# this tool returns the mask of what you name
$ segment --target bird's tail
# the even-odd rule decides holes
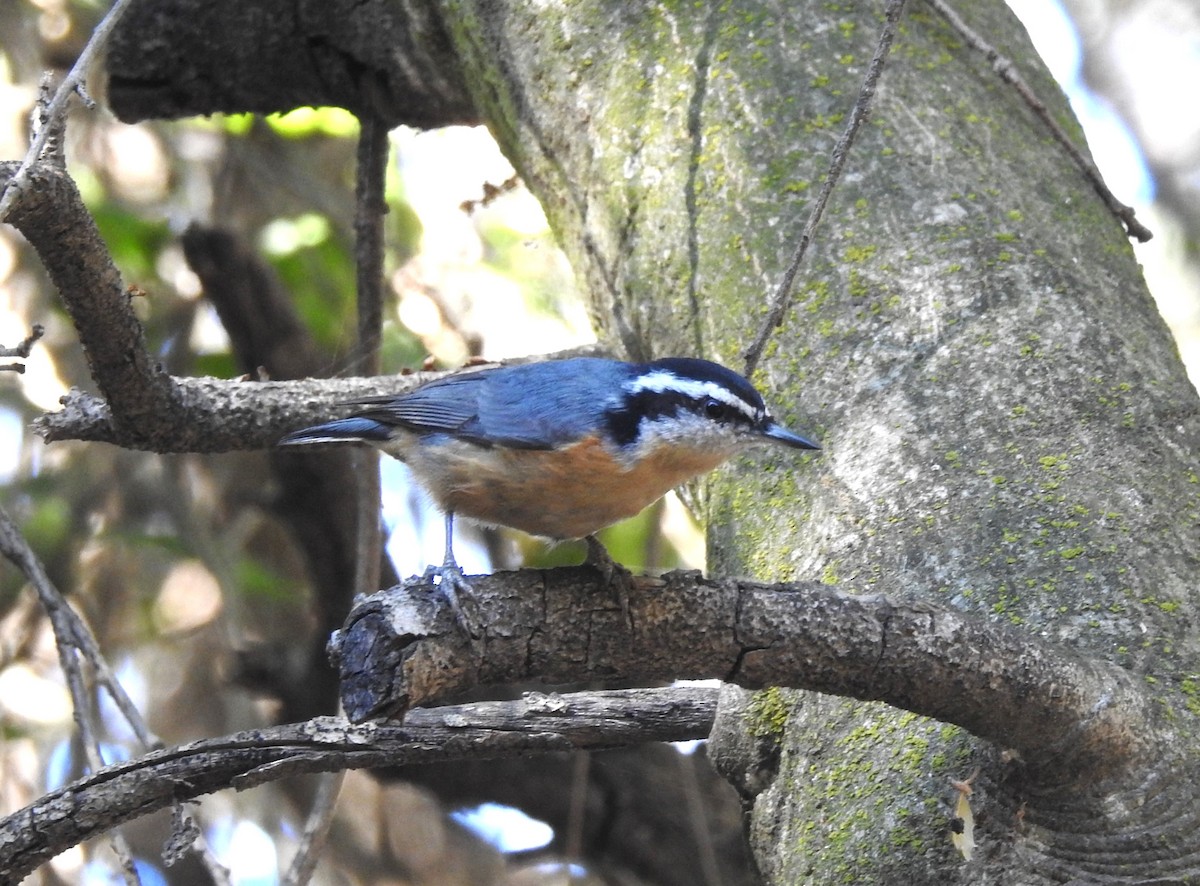
[[[359,417],[353,417],[336,420],[289,433],[280,439],[277,445],[298,445],[320,443],[336,443],[355,442],[378,443],[386,441],[389,436],[389,430],[387,426],[375,420]]]

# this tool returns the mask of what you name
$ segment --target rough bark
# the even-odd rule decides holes
[[[270,0],[248,4],[230,0],[170,0],[133,3],[114,37],[110,52],[108,94],[113,109],[123,121],[205,115],[220,112],[278,112],[308,105],[338,105],[363,116],[376,116],[392,125],[430,126],[480,122],[469,99],[453,52],[433,7],[419,2],[325,2],[321,0]]]
[[[34,423],[35,432],[48,442],[71,439],[111,443],[128,448],[159,452],[224,452],[271,448],[286,431],[329,419],[339,408],[348,412],[347,400],[393,391],[404,392],[431,376],[413,373],[405,376],[259,382],[248,379],[229,380],[204,377],[171,379],[178,407],[189,419],[183,422],[159,413],[148,415],[137,426],[121,421],[109,400],[75,388],[61,399],[62,410],[39,417]]]
[[[139,438],[145,424],[179,424],[183,415],[173,381],[147,350],[144,331],[131,306],[132,293],[127,290],[74,183],[65,170],[52,163],[42,163],[33,169],[7,220],[22,232],[35,249],[58,291],[64,295],[64,304],[78,332],[91,378],[111,406],[111,425],[132,438]],[[17,172],[18,163],[0,163],[0,185],[8,185]]]
[[[716,679],[746,687],[795,686],[862,700],[878,700],[961,727],[1022,759],[1024,780],[1031,789],[1081,792],[1141,771],[1173,737],[1141,682],[1119,666],[1082,657],[1011,628],[926,601],[894,602],[881,594],[851,595],[831,591],[818,583],[766,586],[750,582],[705,580],[696,573],[673,572],[658,579],[634,579],[627,593],[628,618],[592,568],[518,572],[476,579],[470,603],[488,615],[477,640],[467,640],[444,600],[414,582],[360,601],[330,645],[342,675],[343,705],[352,721],[402,714],[409,705],[424,706],[486,686],[514,685],[536,680],[561,684],[601,680],[619,684],[646,684],[669,679]],[[893,587],[895,598],[915,597],[914,588]]]
[[[854,592],[917,578],[929,597],[1117,663],[1164,690],[1163,706],[1186,718],[1196,663],[1196,538],[1200,502],[1193,457],[1200,445],[1200,407],[1118,226],[1017,98],[927,10],[914,5],[897,40],[870,125],[832,202],[796,304],[758,376],[782,417],[822,429],[823,457],[801,467],[750,459],[709,485],[710,560],[718,570],[762,577],[815,577]],[[633,353],[698,352],[733,362],[755,329],[757,294],[771,290],[843,114],[847,113],[879,25],[874,7],[830,9],[820,4],[572,8],[457,4],[452,28],[477,102],[526,180],[538,192],[591,295],[603,328]],[[806,695],[792,700],[779,735],[781,765],[754,800],[752,835],[759,860],[773,882],[974,882],[983,863],[999,882],[1047,882],[1066,877],[1195,876],[1191,819],[1155,816],[1185,807],[1186,787],[1152,814],[1061,795],[1015,798],[999,755],[960,732],[876,706]],[[989,2],[962,11],[1012,59],[1073,132],[1068,111],[1004,4]],[[961,778],[983,767],[974,803],[988,814],[976,863],[963,863],[947,833],[949,777]],[[1182,745],[1155,770],[1161,784],[1188,753]],[[1175,849],[1150,852],[1154,838]]]

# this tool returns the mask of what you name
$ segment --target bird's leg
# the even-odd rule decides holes
[[[456,560],[453,550],[453,529],[454,515],[452,511],[447,511],[445,515],[445,550],[443,564],[439,567],[430,566],[426,571],[426,577],[430,578],[434,575],[440,576],[441,580],[439,585],[453,613],[458,626],[470,639],[478,639],[466,617],[458,597],[458,591],[473,593],[473,588],[466,580]]]
[[[599,571],[605,583],[615,590],[625,623],[632,628],[629,598],[632,577],[630,572],[615,561],[597,537],[591,534],[584,537],[587,547],[587,552],[584,565],[591,566]]]

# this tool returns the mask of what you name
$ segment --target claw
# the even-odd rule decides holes
[[[467,618],[458,596],[460,591],[469,594],[473,594],[474,590],[455,562],[445,563],[440,567],[432,567],[426,572],[440,577],[439,587],[451,609],[459,627],[467,636],[473,640],[479,639],[480,635],[475,632]]]
[[[633,626],[629,598],[632,582],[632,575],[627,569],[615,561],[604,546],[595,535],[587,535],[584,540],[588,546],[584,564],[593,567],[600,572],[605,584],[613,588],[617,596],[624,621],[631,630]]]
[[[444,561],[441,566],[429,565],[422,576],[423,582],[429,583],[436,577],[440,579],[438,586],[450,607],[459,628],[472,640],[480,639],[480,634],[476,633],[467,617],[459,599],[459,591],[473,595],[474,590],[463,574],[455,558],[452,547],[453,531],[453,512],[447,512],[445,516],[445,528],[446,536]]]

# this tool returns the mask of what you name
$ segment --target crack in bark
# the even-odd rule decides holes
[[[871,695],[875,695],[875,676],[880,671],[888,651],[888,635],[892,620],[892,613],[890,605],[886,606],[880,621],[880,637],[879,650],[874,662],[867,675],[867,692]]]

